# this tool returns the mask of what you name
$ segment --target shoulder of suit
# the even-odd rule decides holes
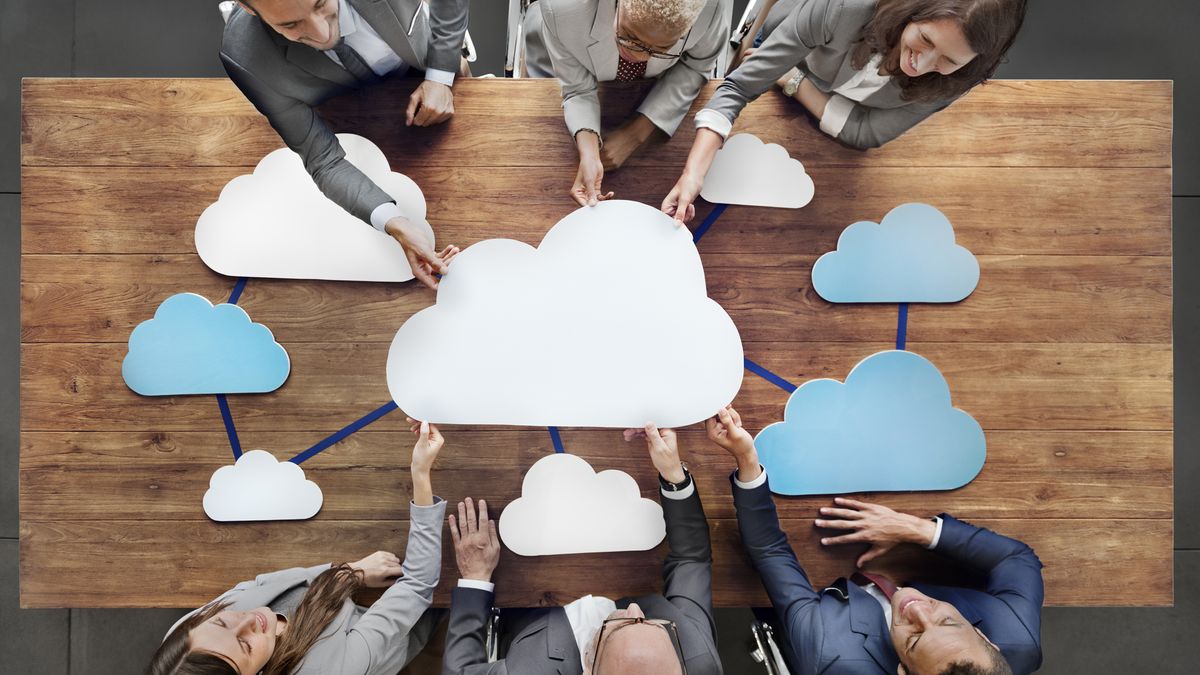
[[[599,0],[538,0],[544,21],[550,20],[560,29],[567,26],[577,26],[590,33],[594,21],[599,7]]]
[[[284,59],[284,51],[286,40],[272,31],[257,17],[239,7],[234,10],[222,33],[221,56],[230,60],[249,70],[253,70],[254,65],[267,61]]]

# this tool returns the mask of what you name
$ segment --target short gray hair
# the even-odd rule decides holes
[[[688,30],[698,17],[707,0],[619,0],[621,9],[629,20],[640,26],[653,26],[662,28],[681,35]]]

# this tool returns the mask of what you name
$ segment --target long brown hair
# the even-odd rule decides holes
[[[1026,0],[879,0],[872,18],[864,27],[859,41],[851,55],[851,65],[857,69],[863,69],[873,54],[883,54],[882,68],[893,76],[900,88],[904,100],[937,101],[951,99],[984,82],[993,75],[1016,38],[1026,14]],[[935,20],[952,19],[959,24],[976,57],[949,75],[931,72],[912,79],[899,68],[901,35],[909,23]]]
[[[345,600],[364,587],[363,572],[352,569],[347,563],[332,567],[316,577],[297,608],[289,624],[288,630],[280,637],[271,656],[261,672],[267,675],[288,675],[296,669],[324,630],[343,608]],[[169,634],[155,653],[145,671],[145,675],[237,675],[236,671],[224,660],[214,654],[191,651],[190,631],[228,607],[232,603],[215,601],[203,607],[184,621]]]

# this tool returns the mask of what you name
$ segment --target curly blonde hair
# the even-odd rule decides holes
[[[653,27],[682,35],[692,26],[706,3],[706,0],[619,0],[620,9],[629,20],[639,26]]]

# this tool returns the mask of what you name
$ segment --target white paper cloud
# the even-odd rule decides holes
[[[305,169],[299,156],[285,147],[265,155],[252,174],[236,177],[223,188],[219,199],[202,213],[195,229],[195,243],[200,257],[213,271],[230,276],[388,282],[401,282],[414,278],[399,243],[355,217],[323,195]],[[427,230],[432,242],[433,232],[426,221],[426,202],[418,186],[408,177],[390,170],[386,156],[369,140],[357,135],[337,134],[348,160],[397,201],[402,212]]]
[[[711,203],[735,204],[783,208],[799,208],[808,204],[816,193],[812,178],[806,173],[801,161],[791,158],[783,147],[777,144],[764,144],[756,135],[741,132],[730,137],[717,153],[704,181],[701,196]]]
[[[499,523],[500,539],[514,553],[525,556],[642,550],[648,550],[658,545],[666,535],[662,507],[653,500],[642,498],[636,481],[628,474],[615,470],[595,472],[587,462],[573,454],[557,453],[542,458],[531,467],[524,477],[521,497],[507,506],[502,512]]]
[[[291,462],[278,462],[272,454],[262,450],[251,450],[242,454],[235,464],[221,467],[212,474],[209,487],[203,498],[204,512],[214,521],[246,521],[301,520],[311,518],[319,511],[323,502],[323,494],[315,482],[305,479],[303,469]]]
[[[461,252],[440,284],[436,304],[412,316],[398,331],[390,349],[387,366],[388,386],[395,401],[410,417],[439,423],[635,427],[651,421],[662,427],[684,426],[704,419],[732,400],[741,386],[744,365],[740,337],[730,317],[707,294],[702,264],[688,231],[656,209],[631,201],[611,201],[579,209],[553,226],[537,249],[513,240],[485,240]]]

